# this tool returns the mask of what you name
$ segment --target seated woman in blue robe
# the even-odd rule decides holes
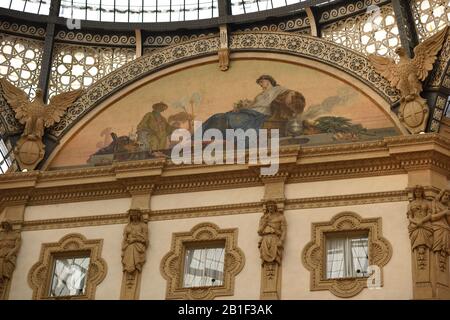
[[[203,124],[203,132],[208,129],[214,128],[220,130],[225,137],[225,129],[244,129],[242,130],[254,129],[258,131],[263,125],[266,120],[272,116],[271,106],[273,101],[278,97],[289,90],[288,89],[278,85],[272,76],[267,75],[262,75],[256,81],[261,87],[263,91],[255,97],[253,101],[246,100],[240,101],[233,111],[216,114],[207,119]]]

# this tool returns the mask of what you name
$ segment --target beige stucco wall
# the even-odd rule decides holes
[[[399,174],[397,175],[381,176],[347,179],[341,179],[326,181],[322,181],[299,183],[287,184],[285,187],[285,195],[287,199],[319,197],[338,195],[347,195],[363,193],[393,191],[404,190],[408,185],[408,174]]]
[[[344,211],[352,211],[364,218],[371,218],[382,217],[382,224],[383,236],[389,241],[393,249],[392,258],[383,269],[384,285],[381,289],[365,289],[353,299],[412,299],[412,279],[410,241],[408,236],[406,212],[408,203],[404,202],[382,203],[374,204],[312,209],[292,210],[285,212],[288,225],[283,264],[282,299],[338,299],[328,291],[309,291],[310,273],[303,265],[301,261],[302,248],[311,240],[311,223],[328,221],[335,215]]]
[[[151,197],[151,206],[152,210],[159,210],[194,207],[231,204],[255,202],[261,201],[264,195],[264,187],[252,187],[220,190],[204,191],[192,193],[182,193],[163,195],[156,195]]]
[[[121,275],[122,277],[120,250],[124,225],[107,225],[95,227],[85,227],[53,230],[29,231],[22,233],[22,244],[20,253],[17,260],[16,268],[11,286],[10,295],[10,299],[32,299],[32,290],[29,286],[27,280],[28,274],[33,264],[38,261],[42,243],[57,242],[64,236],[70,233],[79,233],[83,235],[88,239],[103,239],[102,258],[106,261],[108,268],[106,277],[97,289],[96,295],[96,299],[117,299],[120,297]]]
[[[259,299],[260,266],[259,253],[257,246],[258,240],[258,236],[256,232],[261,213],[253,213],[240,215],[185,219],[167,221],[150,222],[150,240],[151,246],[148,256],[148,261],[143,269],[141,289],[141,299],[164,299],[166,290],[166,281],[162,276],[160,272],[160,263],[165,254],[169,252],[172,238],[172,233],[188,231],[197,224],[205,222],[213,222],[221,228],[238,228],[238,245],[245,255],[245,265],[243,270],[236,276],[235,293],[234,297],[220,297],[224,299]]]
[[[410,251],[406,217],[407,201],[309,209],[286,210],[288,229],[283,264],[282,291],[282,299],[337,299],[334,295],[326,291],[310,292],[309,287],[310,274],[301,263],[301,252],[311,237],[311,223],[330,220],[334,215],[344,211],[353,211],[365,218],[382,217],[383,237],[388,239],[393,248],[393,257],[384,268],[384,287],[378,291],[365,289],[354,299],[412,299]],[[238,245],[245,253],[245,267],[236,277],[235,293],[234,297],[222,297],[222,299],[259,299],[260,291],[260,264],[257,229],[262,212],[244,214],[157,221],[149,221],[150,243],[147,260],[143,270],[140,298],[145,299],[165,299],[166,281],[160,273],[160,261],[170,249],[172,233],[188,231],[198,223],[207,222],[215,223],[221,228],[238,228]],[[124,225],[104,225],[98,226],[36,231],[23,231],[22,236],[23,241],[11,287],[10,299],[30,299],[33,294],[27,282],[27,275],[33,264],[37,262],[42,243],[56,242],[69,233],[81,233],[89,239],[105,239],[102,254],[108,265],[108,274],[97,290],[96,299],[119,299],[122,273],[121,268],[121,244]],[[289,199],[401,190],[407,186],[407,175],[374,177],[318,182],[297,183],[286,186],[286,195]],[[152,209],[157,210],[260,201],[264,195],[264,187],[245,188],[152,196]],[[129,198],[26,207],[25,220],[36,220],[122,213],[129,209],[131,203]]]
[[[121,198],[119,199],[103,200],[82,202],[66,203],[46,205],[32,206],[26,207],[24,217],[25,221],[65,218],[112,214],[124,213],[130,208],[131,202],[131,198]]]

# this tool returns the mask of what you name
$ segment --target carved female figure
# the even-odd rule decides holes
[[[283,248],[283,244],[286,233],[286,221],[284,215],[278,211],[277,204],[273,201],[268,201],[265,206],[265,212],[260,222],[258,233],[261,237],[260,242],[259,240],[260,255],[263,262],[272,263],[274,261],[281,265],[281,260]]]
[[[133,209],[129,211],[129,217],[130,221],[125,228],[124,233],[122,247],[122,257],[123,271],[127,274],[127,278],[130,280],[134,279],[136,271],[140,273],[146,260],[146,250],[148,246],[149,239],[148,238],[148,228],[146,223],[142,219],[141,211]]]
[[[423,187],[417,185],[413,190],[413,198],[408,207],[407,217],[410,223],[408,227],[412,250],[416,255],[418,266],[421,269],[425,268],[426,264],[426,249],[431,249],[433,244],[433,229],[431,223],[431,208],[430,201],[426,199]]]
[[[450,252],[450,226],[448,220],[450,216],[449,204],[450,202],[450,192],[447,190],[442,190],[433,202],[432,207],[432,211],[433,213],[431,218],[433,231],[433,244],[432,251],[438,253],[440,258],[440,265],[441,269],[445,266],[445,262],[447,257]]]
[[[15,268],[17,255],[21,244],[21,240],[20,233],[13,231],[12,226],[10,222],[6,220],[1,223],[0,240],[0,299],[3,298],[7,283],[11,279],[13,272]]]
[[[410,222],[409,227],[408,225],[409,235],[411,240],[412,250],[419,249],[422,245],[431,249],[433,242],[432,235],[433,237],[433,231],[430,220],[431,220],[431,210],[430,201],[425,198],[424,189],[420,186],[416,186],[413,190],[413,199],[410,203],[408,207],[407,217]]]

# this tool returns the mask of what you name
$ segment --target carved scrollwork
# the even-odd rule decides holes
[[[213,299],[218,296],[228,296],[233,295],[235,276],[244,268],[245,259],[242,250],[237,247],[237,229],[221,229],[216,225],[212,223],[201,223],[192,228],[190,232],[174,233],[172,239],[171,251],[167,253],[161,261],[160,270],[162,275],[167,280],[166,299]],[[183,275],[182,267],[184,258],[183,254],[186,243],[200,245],[209,243],[212,241],[224,241],[225,247],[224,277],[222,286],[198,287],[182,287],[181,283]]]
[[[327,279],[324,273],[326,257],[325,240],[325,233],[340,232],[358,232],[363,231],[368,232],[369,249],[368,256],[369,265],[375,265],[381,268],[388,263],[392,255],[392,248],[389,242],[382,235],[381,218],[374,218],[364,219],[357,214],[352,212],[344,212],[335,216],[328,222],[313,223],[311,240],[304,248],[302,254],[302,260],[303,264],[310,272],[310,288],[312,291],[319,290],[328,290],[335,295],[339,297],[346,298],[353,297],[362,291],[367,285],[367,277],[345,278],[341,278]]]
[[[65,298],[70,299],[94,299],[95,295],[96,287],[103,281],[106,276],[107,270],[107,265],[105,261],[101,256],[103,240],[87,240],[82,234],[68,234],[62,238],[58,243],[44,243],[42,246],[39,261],[33,265],[28,275],[28,282],[33,291],[33,299],[56,299],[49,295],[49,287],[53,269],[54,257],[63,254],[70,254],[89,253],[90,261],[87,278],[85,292],[83,295],[69,296]]]

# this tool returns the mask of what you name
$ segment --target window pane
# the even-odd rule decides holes
[[[186,250],[183,282],[183,287],[217,286],[223,285],[224,255],[224,247],[215,247],[217,248],[189,249]]]
[[[348,275],[351,276],[360,277],[367,276],[368,260],[368,241],[367,237],[357,238],[349,239],[351,248],[352,262],[352,275]]]
[[[331,235],[326,237],[326,278],[331,279],[335,278],[358,277],[363,277],[368,276],[367,272],[368,264],[368,235],[363,235],[347,236],[343,235],[335,236]]]
[[[326,238],[327,254],[327,278],[331,279],[332,278],[339,278],[344,277],[345,273],[344,257],[345,243],[345,238]]]
[[[89,257],[80,257],[76,258],[66,258],[56,259],[54,266],[52,280],[50,296],[54,297],[63,296],[68,296],[81,295],[85,293],[86,283],[86,276],[87,276],[90,259]]]

